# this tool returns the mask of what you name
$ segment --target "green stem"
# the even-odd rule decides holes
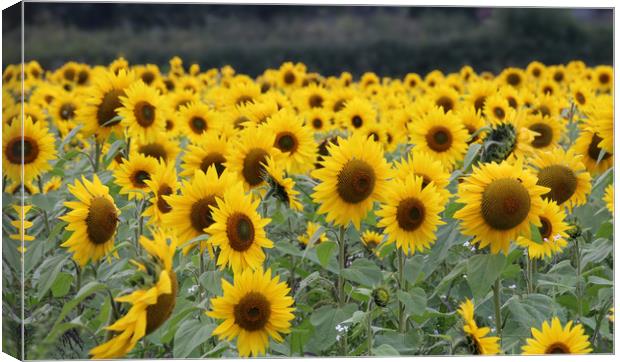
[[[577,279],[576,284],[577,309],[578,317],[578,321],[580,321],[583,314],[582,307],[582,294],[581,271],[581,260],[579,243],[578,238],[574,238],[575,257],[576,257],[575,264],[576,262],[576,275]]]
[[[338,286],[338,298],[339,308],[341,309],[345,306],[344,273],[346,257],[346,242],[345,238],[346,228],[347,227],[341,226],[339,232],[339,263]],[[342,339],[342,356],[348,356],[348,351],[347,332],[345,332]]]
[[[94,171],[94,173],[97,173],[99,169],[101,154],[102,146],[95,137],[95,152],[93,165]]]
[[[48,236],[49,234],[50,236],[51,230],[49,222],[49,218],[48,214],[46,210],[42,209],[44,220],[45,229]],[[39,191],[43,194],[43,184],[40,175],[37,179]],[[20,215],[20,219],[21,219],[23,215]]]
[[[400,248],[398,251],[398,281],[399,289],[404,292],[405,291],[404,270],[404,253]],[[405,307],[401,300],[399,298],[399,310],[398,308],[399,316],[399,325],[398,323],[400,333],[404,333],[406,328]]]
[[[372,324],[372,299],[368,301],[367,322],[367,342],[368,356],[372,356],[373,339]]]
[[[501,295],[500,297],[501,289],[501,282],[499,276],[495,282],[493,288],[494,303],[495,315],[495,320],[497,335],[501,338],[502,331],[501,310]]]

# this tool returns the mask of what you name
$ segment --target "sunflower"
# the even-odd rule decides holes
[[[9,126],[4,126],[2,135],[3,153],[3,174],[15,182],[29,182],[40,176],[52,168],[49,162],[55,159],[57,154],[55,148],[55,139],[43,122],[34,123],[30,117],[26,117],[23,123],[23,131],[21,122],[14,122]]]
[[[462,106],[455,114],[461,121],[463,125],[467,130],[469,135],[467,143],[469,144],[477,142],[481,139],[485,132],[481,132],[473,136],[478,131],[485,126],[485,121],[483,117],[481,111],[476,111],[475,107],[471,106]]]
[[[594,131],[589,127],[580,127],[580,133],[576,140],[575,139],[574,149],[577,154],[583,155],[582,161],[586,168],[593,176],[601,173],[613,166],[613,154],[603,151],[600,146],[601,141],[603,140],[598,133]],[[605,153],[601,157],[601,152]]]
[[[395,171],[394,176],[404,182],[410,175],[422,177],[422,190],[432,182],[435,186],[435,190],[439,196],[441,204],[445,204],[451,196],[448,187],[450,180],[450,175],[439,161],[434,159],[428,153],[412,151],[407,158],[395,163],[394,167]]]
[[[205,134],[215,131],[216,133],[220,128],[220,119],[219,114],[210,109],[210,108],[207,104],[200,102],[192,102],[185,106],[182,106],[178,114],[178,123],[184,128],[184,132],[193,143],[199,144],[203,138]]]
[[[134,152],[129,157],[129,159],[124,159],[117,169],[114,172],[115,183],[122,187],[118,194],[127,195],[129,200],[135,199],[139,200],[143,199],[148,191],[146,180],[150,180],[158,165],[159,161],[151,157],[148,157]]]
[[[576,81],[570,84],[570,92],[572,99],[573,103],[581,110],[585,107],[589,106],[590,102],[594,99],[595,96],[590,84],[584,81]]]
[[[160,71],[158,66],[153,64],[147,64],[134,67],[135,73],[137,74],[137,78],[141,79],[146,85],[153,85],[156,81],[160,79],[161,75]]]
[[[613,215],[614,211],[614,185],[610,183],[605,189],[603,200],[606,204],[607,209],[609,210],[612,215]]]
[[[119,220],[118,217],[120,213],[108,191],[108,187],[102,184],[98,177],[94,174],[92,183],[83,176],[82,181],[76,180],[75,184],[68,187],[69,192],[79,200],[75,201],[68,201],[63,204],[72,210],[59,219],[69,223],[65,229],[72,232],[71,236],[60,246],[67,247],[73,254],[73,258],[79,265],[83,266],[90,260],[97,261],[112,250],[114,243],[114,237]]]
[[[505,122],[508,114],[508,110],[510,107],[508,100],[505,99],[502,94],[497,93],[487,97],[485,103],[483,112],[488,122],[493,125],[497,125]]]
[[[497,254],[501,250],[506,254],[511,240],[515,240],[520,234],[529,237],[531,223],[538,227],[542,227],[539,216],[544,205],[541,196],[550,190],[545,187],[537,185],[537,178],[523,167],[522,160],[520,159],[515,163],[504,161],[499,164],[494,162],[473,167],[473,172],[459,186],[458,193],[459,197],[458,202],[466,205],[454,214],[454,217],[461,220],[462,234],[474,237],[473,244],[480,243],[479,247],[483,248],[489,245],[493,254]]]
[[[609,153],[613,153],[614,139],[614,122],[613,101],[613,97],[608,95],[602,95],[595,98],[590,106],[583,108],[588,118],[588,124],[602,139],[598,144],[599,147]]]
[[[156,138],[149,142],[140,141],[136,141],[135,146],[136,152],[145,156],[153,158],[164,163],[174,163],[178,154],[180,151],[177,141],[169,139],[167,133],[162,133]]]
[[[442,109],[444,113],[451,111],[456,111],[459,99],[459,93],[451,87],[447,86],[436,86],[429,95],[431,99],[435,106]]]
[[[366,248],[368,250],[373,253],[378,257],[380,257],[380,252],[382,248],[379,247],[384,240],[384,236],[376,232],[369,230],[365,230],[361,235],[360,239],[362,243]]]
[[[85,125],[83,129],[86,136],[96,135],[97,139],[101,142],[107,139],[112,132],[122,137],[122,128],[117,110],[122,106],[121,97],[125,95],[125,91],[134,80],[134,75],[132,72],[128,73],[124,70],[120,70],[117,75],[111,72],[103,72],[98,74],[94,81],[93,86],[89,87],[85,97],[83,106],[78,109],[76,113],[76,119]]]
[[[43,187],[41,191],[43,193],[47,193],[52,191],[59,190],[62,186],[63,185],[62,180],[59,176],[52,176],[48,181],[43,184]]]
[[[302,118],[305,120],[304,125],[311,127],[314,132],[322,132],[326,131],[331,128],[330,123],[333,118],[333,113],[328,110],[324,108],[314,108],[302,113]]]
[[[524,84],[525,78],[525,74],[522,69],[514,68],[505,68],[502,72],[498,77],[500,81],[507,85],[518,88]]]
[[[416,151],[420,151],[425,152],[441,162],[446,168],[450,169],[454,167],[455,163],[463,158],[467,149],[468,132],[460,121],[452,112],[444,113],[441,109],[434,107],[418,122],[413,125],[410,137]]]
[[[142,214],[150,218],[150,222],[156,225],[161,225],[164,216],[172,211],[172,207],[170,205],[162,196],[176,195],[178,188],[176,170],[173,163],[158,163],[150,178],[144,181],[147,185],[149,194],[153,196],[149,199],[150,204]]]
[[[598,90],[603,91],[601,92],[606,92],[610,91],[613,87],[614,82],[613,77],[613,69],[611,66],[602,65],[595,67],[593,76],[594,80],[594,83]]]
[[[317,108],[322,108],[326,105],[326,100],[328,97],[328,91],[322,86],[314,84],[303,88],[296,91],[292,93],[292,100],[298,110],[302,111],[306,111],[310,109]]]
[[[537,133],[530,144],[536,151],[545,151],[557,147],[559,141],[563,136],[565,128],[559,119],[556,117],[543,116],[542,114],[531,115],[533,114],[524,114],[522,125],[531,131]]]
[[[526,68],[526,74],[530,77],[534,79],[538,79],[542,77],[543,76],[546,69],[545,65],[542,63],[538,61],[531,61]]]
[[[304,72],[298,67],[291,62],[285,62],[280,66],[279,71],[278,82],[281,88],[295,88],[299,86],[303,80],[304,76]]]
[[[75,118],[78,110],[82,104],[82,98],[75,92],[67,92],[61,89],[54,93],[54,98],[49,107],[49,113],[55,126],[56,126],[62,136],[67,135],[76,125]]]
[[[523,354],[530,355],[553,354],[586,354],[592,351],[590,343],[582,325],[580,324],[573,325],[573,321],[569,321],[563,328],[558,317],[553,317],[550,324],[546,321],[543,322],[541,331],[532,327],[531,331],[533,338],[527,338],[527,344],[522,347]]]
[[[200,103],[200,96],[190,90],[178,90],[167,94],[167,97],[169,104],[173,111],[178,112],[185,106],[187,106],[193,103]]]
[[[264,172],[264,164],[269,156],[276,157],[280,162],[280,153],[278,149],[273,146],[275,142],[275,134],[265,127],[258,127],[253,129],[245,129],[239,133],[239,138],[235,140],[234,146],[230,147],[226,158],[225,167],[237,176],[244,184],[246,191],[264,185],[265,182],[262,176]]]
[[[337,87],[330,90],[326,99],[324,108],[333,112],[337,113],[341,111],[345,108],[345,104],[356,97],[357,93],[356,91],[348,87]]]
[[[139,242],[152,258],[154,265],[148,268],[142,267],[138,274],[143,274],[145,280],[143,288],[136,290],[129,294],[115,298],[115,301],[132,304],[127,313],[105,329],[116,334],[106,342],[91,349],[89,353],[93,359],[113,359],[122,357],[132,350],[140,339],[158,329],[171,315],[176,305],[176,296],[178,289],[177,277],[173,269],[172,261],[176,248],[176,241],[173,237],[170,244],[166,243],[167,236],[161,231],[156,231],[153,241],[141,235]]]
[[[265,198],[272,196],[286,205],[287,207],[297,211],[303,211],[303,206],[298,199],[300,192],[294,189],[295,181],[291,178],[286,176],[282,163],[277,164],[272,157],[268,157],[266,162],[263,165],[265,170],[263,176],[269,186],[269,190],[266,195]]]
[[[379,220],[377,225],[384,228],[388,236],[387,244],[396,242],[396,246],[406,254],[413,254],[417,251],[421,252],[429,248],[434,242],[436,237],[435,232],[438,226],[444,224],[441,220],[439,214],[444,210],[444,206],[433,182],[423,187],[423,178],[418,176],[410,175],[404,180],[398,179],[390,180],[389,191],[386,195],[386,200],[377,213]]]
[[[368,100],[361,98],[355,98],[346,102],[344,108],[336,114],[336,121],[340,124],[342,128],[355,130],[361,128],[365,125],[372,122],[372,123],[376,122],[377,116],[377,112]]]
[[[587,196],[591,190],[591,176],[586,170],[581,160],[582,156],[574,153],[576,152],[572,149],[565,151],[560,147],[556,147],[552,151],[541,153],[531,161],[532,165],[537,169],[537,176],[538,180],[537,184],[549,188],[549,192],[542,195],[543,198],[553,200],[561,206],[564,205],[572,209],[573,207],[585,204],[587,201]]]
[[[228,143],[225,137],[214,133],[210,133],[203,137],[199,145],[188,145],[182,160],[182,169],[181,176],[189,177],[193,176],[196,170],[201,170],[205,173],[210,166],[214,166],[219,176],[224,172],[228,147]]]
[[[491,82],[483,80],[479,80],[471,83],[468,87],[468,93],[465,98],[465,102],[471,104],[469,105],[474,106],[475,110],[482,112],[484,108],[487,97],[488,97],[496,93],[497,87]]]
[[[218,197],[216,207],[211,206],[213,223],[205,231],[211,235],[209,242],[213,245],[219,247],[220,251],[216,263],[222,268],[226,266],[231,267],[235,274],[248,268],[253,269],[260,267],[265,259],[263,248],[273,248],[273,242],[267,238],[264,228],[272,219],[261,217],[256,210],[260,202],[260,198],[253,199],[252,194],[245,194],[241,183],[236,183],[228,186],[222,198]]]
[[[143,142],[150,142],[156,140],[165,129],[165,113],[160,109],[164,106],[161,96],[157,90],[148,86],[140,80],[135,82],[125,90],[125,96],[120,96],[122,107],[118,110],[118,114],[122,117],[121,124],[128,129],[129,136],[134,137]]]
[[[237,349],[241,357],[264,355],[269,336],[279,343],[283,341],[281,334],[290,333],[291,321],[294,317],[293,297],[289,296],[290,290],[284,282],[279,282],[279,275],[272,279],[270,268],[265,272],[260,268],[254,271],[249,268],[235,276],[232,285],[222,278],[223,296],[210,299],[211,309],[206,315],[215,318],[224,320],[212,333],[222,339],[231,340],[237,337]]]
[[[171,228],[175,231],[181,245],[188,242],[192,239],[205,234],[205,228],[209,227],[214,221],[211,206],[216,206],[216,197],[222,197],[226,189],[232,185],[236,181],[233,175],[226,171],[222,173],[219,177],[215,167],[213,166],[208,168],[206,173],[199,170],[196,170],[193,178],[189,181],[183,181],[180,190],[180,194],[162,195],[163,200],[167,202],[172,209],[172,211],[166,214],[163,219],[164,226]],[[195,246],[190,244],[183,248],[183,253],[186,254]],[[207,241],[201,241],[200,246],[201,253],[208,246]]]
[[[565,232],[570,228],[564,221],[566,217],[565,213],[553,200],[545,200],[541,214],[539,215],[542,226],[538,229],[542,239],[539,243],[523,236],[517,237],[516,244],[527,249],[529,258],[532,259],[542,259],[561,252],[563,248],[567,245],[568,234]]]
[[[264,124],[271,116],[278,112],[278,104],[274,99],[268,98],[255,102],[246,104],[242,106],[237,106],[238,110],[235,118],[232,118],[233,122],[235,128],[240,129],[256,127],[256,126]]]
[[[293,111],[282,109],[270,117],[264,125],[271,133],[275,134],[274,147],[280,150],[285,157],[285,165],[287,170],[294,173],[304,173],[310,170],[313,162],[316,157],[316,152],[317,146],[311,128],[304,126],[302,118],[297,116]]]
[[[374,202],[382,200],[386,191],[387,180],[391,175],[391,171],[383,156],[382,145],[364,137],[358,133],[347,139],[337,138],[337,144],[330,144],[327,148],[329,155],[323,158],[320,162],[323,167],[312,172],[312,176],[320,181],[315,188],[312,197],[320,206],[317,212],[321,214],[327,214],[326,218],[328,222],[333,222],[341,226],[347,226],[351,221],[358,230],[361,220],[372,208]]]
[[[317,245],[327,240],[324,230],[320,224],[310,221],[307,222],[306,230],[305,234],[299,236],[298,240],[300,244],[304,247],[310,247],[314,245]],[[312,239],[314,241],[311,243]]]
[[[471,300],[468,299],[459,305],[458,313],[460,314],[463,320],[463,330],[472,344],[474,354],[479,355],[494,355],[500,353],[499,337],[487,337],[490,331],[490,327],[478,327],[474,317],[474,306]]]
[[[230,107],[241,106],[247,103],[251,103],[257,100],[261,94],[260,86],[255,83],[251,81],[237,81],[232,84],[230,88],[226,89],[222,97],[224,102],[222,102],[224,107]]]

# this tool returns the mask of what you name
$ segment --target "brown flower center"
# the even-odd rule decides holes
[[[64,103],[60,108],[60,118],[64,121],[70,120],[74,118],[75,114],[75,109],[76,109],[75,105],[74,105],[70,103]]]
[[[481,213],[486,223],[493,228],[499,230],[508,230],[513,228],[525,220],[530,210],[530,197],[528,192],[524,186],[517,180],[510,178],[505,178],[493,181],[488,185],[483,193],[481,203]]]
[[[254,240],[255,234],[255,230],[252,222],[248,216],[242,213],[237,212],[228,217],[227,224],[227,236],[229,240],[229,244],[232,249],[239,252],[243,252],[250,248]]]
[[[92,199],[89,207],[89,211],[85,221],[88,237],[91,242],[98,245],[105,243],[111,239],[115,233],[118,221],[115,205],[109,200],[101,195]]]
[[[540,219],[542,225],[539,229],[539,232],[544,241],[545,237],[546,239],[550,239],[552,232],[552,226],[549,220],[545,217],[541,216]]]
[[[576,190],[578,181],[574,172],[568,167],[560,165],[551,165],[540,170],[538,174],[538,180],[537,184],[552,189],[547,193],[541,196],[544,198],[548,198],[555,201],[560,205],[569,200]]]
[[[360,128],[363,124],[363,119],[358,115],[356,115],[352,117],[351,122],[352,120],[352,125],[356,128]]]
[[[149,143],[140,146],[138,152],[144,155],[152,157],[163,161],[167,161],[167,153],[163,145],[158,143]]]
[[[135,106],[134,111],[134,115],[138,124],[143,127],[147,128],[153,124],[155,120],[155,116],[156,110],[154,106],[149,103],[144,101],[139,101]]]
[[[322,129],[323,125],[323,121],[319,118],[315,118],[314,120],[313,118],[312,125],[314,129],[318,130]]]
[[[367,163],[358,159],[354,159],[347,162],[340,171],[338,175],[337,187],[337,191],[339,195],[345,202],[355,204],[363,201],[371,195],[374,189],[375,183],[375,174],[373,168]]]
[[[547,348],[545,352],[547,354],[569,354],[571,349],[567,347],[564,343],[560,342],[556,342],[548,347]]]
[[[147,180],[150,180],[150,175],[147,171],[143,170],[138,170],[132,174],[132,183],[134,187],[140,188],[144,188],[148,185],[144,182]]]
[[[195,117],[192,117],[189,123],[190,127],[193,132],[197,134],[201,134],[205,131],[207,130],[207,124],[206,120],[201,117],[197,116],[193,116]]]
[[[296,78],[295,74],[291,71],[287,71],[284,75],[283,79],[284,79],[285,84],[287,84],[289,85],[294,83],[296,79]]]
[[[210,206],[217,206],[214,194],[207,197],[200,199],[193,204],[191,208],[190,215],[190,219],[192,226],[194,230],[201,234],[205,232],[204,229],[210,226],[214,221],[212,217],[212,211]]]
[[[500,107],[495,107],[493,110],[494,116],[498,119],[503,120],[505,117],[505,111]]]
[[[263,180],[262,175],[264,171],[264,167],[262,164],[266,162],[268,156],[268,152],[261,148],[252,148],[247,154],[244,159],[243,164],[242,174],[244,178],[251,186],[255,186],[260,184]]]
[[[37,160],[39,153],[39,147],[37,142],[33,139],[29,137],[23,137],[23,144],[21,136],[10,140],[7,144],[5,150],[5,154],[10,163],[17,164],[29,164]],[[22,150],[23,152],[23,159],[22,156]]]
[[[316,94],[309,96],[308,102],[311,108],[321,108],[323,105],[323,97],[317,94]]]
[[[82,70],[78,72],[78,77],[77,82],[79,85],[83,85],[87,83],[89,79],[89,72],[85,70]]]
[[[150,305],[147,308],[147,318],[146,333],[147,335],[151,333],[161,326],[171,315],[176,304],[176,296],[178,289],[178,284],[176,274],[172,271],[170,271],[171,287],[171,293],[159,295],[156,304]]]
[[[398,204],[396,218],[400,228],[407,231],[413,231],[420,227],[423,222],[425,218],[425,209],[424,205],[421,201],[416,198],[411,197],[403,200]]]
[[[206,173],[210,166],[214,166],[219,177],[221,176],[225,168],[224,164],[226,161],[225,157],[221,153],[217,152],[211,152],[203,158],[200,167],[201,170]]]
[[[599,75],[599,81],[601,84],[605,84],[609,83],[610,79],[610,78],[609,74],[605,73],[603,73]]]
[[[248,331],[255,331],[263,329],[269,320],[271,312],[271,306],[269,301],[263,294],[256,292],[251,292],[242,297],[241,299],[234,307],[235,323],[240,327]]]
[[[582,92],[578,91],[575,94],[575,99],[580,105],[584,105],[586,103],[586,99]]]
[[[474,101],[474,105],[476,112],[481,111],[483,110],[486,99],[486,96],[480,96]]]
[[[283,152],[289,152],[293,153],[297,150],[298,144],[296,136],[290,132],[280,132],[276,137],[274,145],[276,147]]]
[[[553,138],[553,131],[551,127],[544,123],[535,123],[529,127],[530,130],[539,133],[534,138],[531,145],[536,148],[542,148],[546,147],[550,145]]]
[[[150,71],[145,71],[141,76],[142,81],[146,84],[149,85],[155,80],[155,75]]]
[[[333,110],[334,112],[338,112],[342,110],[345,106],[345,99],[339,99],[339,100],[335,102],[333,106]]]
[[[249,103],[253,101],[253,98],[247,95],[242,95],[238,97],[235,102],[235,105],[242,105],[246,103]]]
[[[120,89],[112,89],[106,93],[103,97],[101,102],[98,107],[97,112],[97,117],[98,125],[104,127],[112,127],[118,124],[121,121],[119,120],[110,121],[117,116],[116,109],[122,106],[122,104],[119,97],[125,94],[124,90]]]
[[[173,189],[169,186],[164,184],[160,186],[157,192],[158,198],[157,196],[157,201],[156,205],[160,212],[165,213],[169,213],[172,209],[172,208],[168,203],[162,196],[167,196],[173,194]]]
[[[521,77],[516,73],[509,73],[506,79],[507,83],[515,87],[517,87],[521,82]]]
[[[593,160],[598,160],[599,155],[601,151],[601,149],[598,145],[603,139],[597,134],[599,133],[594,133],[592,137],[591,141],[588,147],[588,156]],[[608,159],[612,155],[608,152],[606,152],[602,158],[602,160],[604,160]]]
[[[443,96],[436,100],[436,105],[439,107],[443,108],[444,112],[446,112],[446,113],[454,108],[454,102],[451,98],[446,96]]]
[[[436,152],[443,152],[451,148],[452,142],[452,135],[450,131],[446,127],[440,126],[436,126],[431,128],[427,134],[426,137],[427,144],[429,148]]]

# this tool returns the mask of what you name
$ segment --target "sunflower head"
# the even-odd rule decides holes
[[[527,344],[522,347],[523,354],[583,354],[590,353],[592,350],[590,343],[582,325],[580,324],[573,325],[573,321],[569,321],[564,327],[557,317],[553,317],[551,323],[544,321],[540,330],[536,328],[532,327],[532,332],[533,338],[527,338]]]

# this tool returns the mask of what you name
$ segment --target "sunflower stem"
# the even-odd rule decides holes
[[[581,271],[581,262],[580,249],[579,244],[578,237],[576,237],[572,240],[574,240],[576,273],[577,280],[576,281],[576,289],[577,305],[578,321],[581,321],[583,311],[582,310],[582,294]]]
[[[367,342],[368,356],[372,356],[373,339],[372,324],[372,299],[370,299],[368,303],[367,318]]]
[[[502,334],[501,310],[501,298],[500,294],[501,290],[501,281],[499,277],[495,281],[493,288],[494,305],[495,313],[495,321],[497,334],[501,340]]]
[[[401,291],[405,292],[404,267],[404,252],[400,248],[398,251],[398,284]],[[398,323],[400,333],[404,333],[406,328],[405,307],[402,301],[399,298],[399,310],[398,308],[399,316],[399,325]]]
[[[51,234],[51,230],[49,222],[49,218],[48,214],[46,210],[42,209],[43,213],[45,229],[48,236],[49,235]],[[37,181],[39,189],[40,192],[43,193],[43,185],[41,177],[37,177]]]
[[[338,239],[339,243],[339,264],[338,287],[338,298],[339,308],[342,309],[345,304],[344,275],[345,264],[346,258],[346,247],[345,239],[346,227],[340,226]],[[342,356],[348,356],[347,335],[347,331],[345,331],[342,340]]]
[[[98,142],[98,141],[95,137],[95,151],[93,165],[94,172],[95,174],[98,172],[100,163],[101,154],[102,148],[102,144]]]

